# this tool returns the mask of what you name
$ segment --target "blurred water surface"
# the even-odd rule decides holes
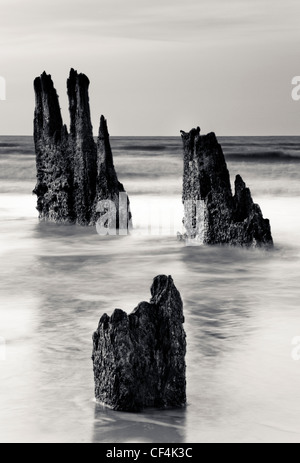
[[[182,150],[180,138],[112,138],[116,169],[129,194],[136,231],[129,237],[100,237],[93,228],[39,224],[35,210],[36,198],[30,195],[35,183],[35,160],[31,137],[0,137],[0,337],[6,341],[6,361],[0,361],[0,441],[5,442],[246,442],[300,442],[300,363],[292,359],[292,339],[300,335],[300,181],[300,137],[256,137],[220,138],[233,179],[240,172],[271,224],[276,247],[273,252],[215,247],[187,247],[176,241],[176,232],[181,230]],[[157,274],[171,274],[184,300],[188,349],[187,359],[188,405],[184,410],[158,411],[152,410],[139,414],[115,413],[94,402],[92,360],[92,335],[102,314],[118,308],[131,312],[141,300],[149,300],[152,281]]]

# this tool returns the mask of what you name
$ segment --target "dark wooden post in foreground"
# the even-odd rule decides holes
[[[181,297],[170,276],[158,276],[154,280],[151,290],[152,297],[150,303],[143,302],[129,315],[119,309],[115,310],[111,317],[105,314],[101,318],[98,328],[93,337],[93,363],[95,383],[95,395],[98,400],[115,410],[134,412],[149,407],[161,408],[180,407],[186,405],[186,336],[183,326],[184,322],[183,307]]]

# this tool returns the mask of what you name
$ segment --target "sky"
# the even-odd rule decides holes
[[[34,97],[33,80],[44,71],[51,74],[59,95],[64,121],[69,125],[68,104],[66,93],[66,82],[71,66],[90,78],[90,100],[94,133],[97,134],[101,113],[107,117],[111,136],[150,136],[179,135],[180,130],[188,130],[199,125],[204,133],[213,131],[220,135],[300,135],[300,101],[296,102],[291,97],[293,76],[300,76],[300,0],[78,0],[0,0],[0,75],[6,80],[6,101],[0,101],[0,135],[31,135],[33,130]]]

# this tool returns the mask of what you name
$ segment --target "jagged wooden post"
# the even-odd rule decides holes
[[[72,68],[67,84],[71,125],[69,134],[63,123],[57,94],[50,75],[44,73],[34,81],[36,104],[34,122],[34,137],[36,154],[37,182],[34,192],[38,196],[37,207],[41,220],[62,223],[76,223],[82,225],[95,225],[99,218],[98,205],[100,201],[111,201],[114,205],[116,212],[115,226],[117,230],[121,227],[127,232],[131,225],[131,215],[129,201],[123,186],[118,180],[114,166],[106,119],[101,116],[98,144],[94,142],[91,120],[88,89],[90,83],[88,78],[83,74],[79,74]],[[120,201],[119,194],[126,196],[126,200]]]
[[[181,297],[170,276],[157,276],[154,281],[151,291],[152,297],[150,303],[143,302],[129,315],[119,309],[115,310],[111,317],[105,314],[101,317],[97,331],[93,334],[93,363],[95,383],[95,395],[98,400],[115,410],[135,412],[148,407],[162,408],[181,407],[186,404],[186,336],[183,326],[184,322],[183,307]]]
[[[38,196],[37,207],[40,219],[45,221],[62,222],[74,222],[74,217],[72,191],[72,161],[68,143],[68,136],[67,129],[63,124],[57,93],[53,85],[51,77],[44,72],[40,77],[35,79],[34,84],[36,101],[34,123],[34,138],[36,155],[37,183],[34,192]]]
[[[204,223],[196,226],[193,238],[197,240],[200,226],[204,229],[204,244],[226,244],[258,247],[262,246],[273,247],[270,223],[268,219],[264,219],[260,207],[253,202],[250,191],[245,184],[240,176],[236,176],[235,187],[235,193],[233,197],[229,173],[222,149],[214,133],[201,136],[199,128],[192,130],[188,133],[181,131],[184,150],[183,202],[189,201],[195,204],[199,200],[204,202],[204,213],[203,217]],[[186,208],[190,215],[183,220],[186,222],[197,222],[196,207]]]
[[[73,189],[74,205],[76,220],[80,225],[85,225],[89,223],[92,212],[92,206],[95,195],[97,172],[97,150],[93,135],[93,127],[92,127],[88,92],[90,81],[84,74],[79,74],[73,69],[71,69],[69,78],[67,84],[69,102],[70,120],[70,131],[69,142],[72,154],[73,174]]]
[[[121,234],[126,233],[131,227],[131,217],[130,204],[123,185],[118,180],[113,161],[113,157],[110,143],[110,139],[106,118],[102,115],[100,121],[99,133],[97,143],[97,170],[96,193],[92,210],[91,222],[96,223],[101,215],[98,209],[99,202],[107,199],[113,202],[116,208],[116,215],[115,219],[116,223],[116,229],[120,231]]]

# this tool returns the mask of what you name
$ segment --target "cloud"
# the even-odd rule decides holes
[[[33,99],[32,80],[44,70],[52,74],[59,93],[63,110],[67,114],[65,82],[71,66],[88,75],[91,81],[91,101],[95,128],[98,124],[98,117],[102,112],[109,118],[112,134],[178,133],[177,129],[208,121],[211,129],[230,134],[263,131],[266,125],[269,133],[274,114],[278,112],[278,82],[281,83],[280,107],[288,107],[291,77],[299,73],[297,66],[300,4],[299,0],[189,0],[25,0],[0,0],[0,37],[1,75],[7,77],[9,99],[0,108],[3,112],[1,133],[30,133],[32,124]],[[294,121],[280,108],[281,123],[277,122],[279,128]],[[254,116],[256,107],[266,112],[263,122]]]
[[[297,21],[300,11],[299,4],[293,0],[288,0],[284,2],[264,0],[257,1],[253,0],[187,0],[128,0],[25,0],[2,0],[0,36],[0,45],[17,45],[21,42],[38,40],[46,43],[50,37],[55,42],[63,40],[69,36],[78,37],[78,41],[92,36],[100,38],[105,37],[133,38],[139,40],[199,41],[213,37],[223,40],[228,36],[235,37],[243,31],[264,34],[268,30],[290,30],[291,26],[298,27]]]

